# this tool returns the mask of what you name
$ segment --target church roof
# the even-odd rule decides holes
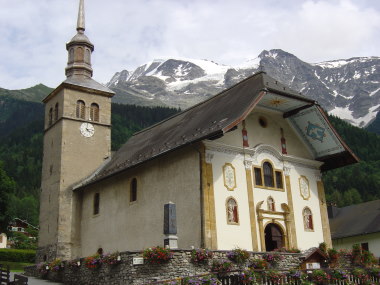
[[[338,208],[334,218],[330,219],[330,228],[332,239],[336,239],[379,232],[380,232],[380,200],[376,200],[368,202],[350,206]]]
[[[217,138],[236,127],[257,105],[283,112],[284,115],[305,140],[315,155],[315,159],[325,162],[325,170],[330,169],[357,162],[357,158],[344,143],[329,123],[325,114],[315,101],[306,97],[282,84],[268,75],[264,72],[258,72],[233,86],[210,98],[161,122],[134,134],[113,156],[111,160],[105,165],[90,179],[79,187],[86,185],[118,173],[179,148],[203,140]],[[316,128],[323,128],[319,125],[325,126],[322,136],[327,137],[327,142],[323,149],[319,146],[320,142],[313,142],[312,133],[305,135],[301,134],[305,131],[301,123],[305,117],[317,120],[320,122]],[[322,131],[317,129],[312,131]]]

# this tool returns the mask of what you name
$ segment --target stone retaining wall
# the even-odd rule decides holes
[[[191,262],[191,250],[174,250],[174,256],[169,262],[162,264],[151,264],[133,265],[133,257],[142,257],[141,252],[126,252],[120,253],[122,262],[116,265],[103,264],[98,269],[90,269],[86,268],[82,261],[80,268],[70,268],[66,266],[58,272],[49,272],[42,278],[50,280],[61,282],[65,284],[84,285],[89,284],[94,285],[99,284],[106,285],[144,284],[156,281],[174,279],[180,277],[199,275],[209,273],[210,269],[211,261],[207,264],[198,265]],[[289,269],[296,268],[300,265],[301,259],[301,254],[287,253],[282,253],[284,259],[279,262],[276,268],[281,269]],[[27,276],[41,277],[41,273],[37,270],[37,266],[30,266],[25,268],[25,272]],[[218,259],[227,259],[226,255],[228,251],[214,251],[213,260]],[[258,258],[265,253],[251,253],[253,258]],[[235,265],[233,270],[243,269]]]

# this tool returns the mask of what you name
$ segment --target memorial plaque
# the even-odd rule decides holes
[[[141,257],[134,257],[133,260],[133,265],[140,265],[144,264],[144,259]]]
[[[173,235],[177,234],[176,217],[176,205],[173,203],[169,203],[164,205],[164,234],[167,235]]]

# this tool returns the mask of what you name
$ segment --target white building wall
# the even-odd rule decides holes
[[[6,248],[7,246],[7,235],[5,233],[1,233],[0,236],[0,248]]]
[[[214,186],[215,204],[216,219],[218,243],[218,249],[232,249],[238,247],[243,248],[248,250],[252,250],[252,244],[249,213],[249,209],[245,169],[243,161],[233,154],[219,153],[216,152],[212,161]],[[231,163],[235,169],[236,177],[236,188],[231,191],[226,188],[224,184],[223,173],[223,166],[227,163]],[[229,197],[233,197],[237,201],[238,207],[239,224],[228,224],[227,219],[226,202]]]
[[[213,155],[212,165],[214,182],[216,219],[218,244],[218,249],[229,249],[237,246],[248,250],[252,248],[252,243],[249,213],[246,175],[243,161],[248,160],[254,166],[261,166],[263,161],[269,160],[275,169],[283,171],[283,177],[284,191],[265,189],[255,186],[253,168],[249,167],[251,171],[256,221],[252,221],[256,224],[257,231],[254,235],[261,251],[260,235],[257,218],[256,205],[263,200],[262,209],[267,211],[267,200],[269,196],[274,198],[277,212],[282,212],[281,203],[289,204],[285,180],[285,173],[289,174],[291,186],[297,242],[298,248],[303,250],[315,246],[324,241],[317,185],[320,178],[319,168],[321,163],[313,160],[309,151],[291,127],[287,121],[282,118],[282,114],[270,111],[259,109],[259,111],[249,115],[245,121],[245,126],[248,133],[249,148],[242,148],[242,124],[238,124],[238,129],[225,134],[222,138],[210,143],[207,148]],[[239,225],[228,225],[226,219],[226,200],[230,195],[237,200],[239,207],[239,215],[240,221]],[[235,167],[237,187],[234,191],[230,191],[224,186],[222,166],[226,163],[230,163]],[[310,198],[305,201],[300,193],[299,179],[303,175],[309,180]],[[313,231],[305,230],[302,211],[305,207],[309,207],[313,215]],[[263,223],[264,227],[273,217],[285,229],[285,224],[281,215],[274,215],[265,213]],[[281,153],[281,127],[283,129],[287,144],[287,156]],[[264,129],[258,122],[261,115],[267,119],[267,125]]]
[[[373,233],[371,234],[362,235],[358,236],[350,237],[339,239],[334,239],[333,242],[333,247],[338,250],[340,249],[344,249],[351,250],[353,245],[355,244],[368,243],[368,247],[369,251],[373,253],[376,257],[380,258],[380,233]]]
[[[290,177],[292,192],[294,213],[298,248],[302,250],[317,246],[324,241],[322,227],[321,213],[319,203],[317,184],[317,180],[319,180],[319,171],[317,170],[300,166],[293,166],[290,171]],[[313,215],[313,222],[314,230],[312,231],[305,230],[303,218],[303,210],[305,207],[309,207]],[[306,201],[300,193],[299,178],[304,175],[309,181],[310,193],[310,198]]]

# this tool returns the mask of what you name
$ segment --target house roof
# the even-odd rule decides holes
[[[304,258],[304,261],[309,261],[307,260],[315,254],[319,255],[321,258],[326,259],[328,258],[326,254],[318,248],[316,247],[312,247],[302,253],[302,257]]]
[[[379,232],[380,232],[380,200],[377,200],[350,206],[338,208],[335,217],[329,220],[330,222],[330,228],[332,239],[336,239]]]
[[[84,183],[75,187],[78,188],[116,174],[166,153],[195,142],[219,137],[236,127],[257,105],[283,112],[284,115],[305,140],[305,144],[308,144],[316,159],[323,156],[322,161],[327,163],[325,170],[356,162],[357,158],[344,143],[329,123],[323,111],[314,100],[310,99],[291,89],[269,76],[264,72],[258,72],[233,86],[206,100],[161,122],[134,134],[113,156],[110,161],[97,170],[95,174]],[[314,142],[312,137],[301,134],[307,130],[299,123],[306,117],[318,121],[327,131],[321,135],[327,136],[330,140],[325,146],[326,153],[319,150],[321,142]],[[332,155],[334,159],[330,161]]]

